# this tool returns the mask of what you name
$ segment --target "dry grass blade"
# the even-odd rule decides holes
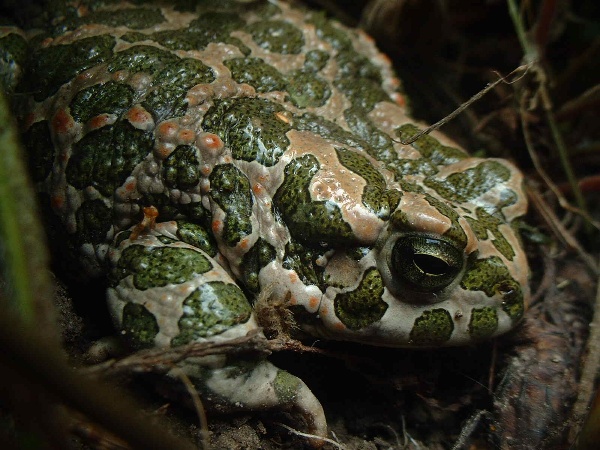
[[[174,371],[174,375],[182,381],[192,401],[200,423],[201,444],[201,448],[205,450],[209,450],[208,431],[208,424],[205,410],[201,399],[198,392],[188,376],[180,369]]]
[[[309,439],[312,441],[319,441],[323,443],[328,443],[334,445],[337,449],[345,450],[345,447],[337,442],[331,439],[299,431],[289,426],[282,423],[278,423],[278,425],[286,429],[292,433],[298,436],[304,437]]]
[[[473,95],[470,99],[463,103],[451,113],[442,119],[426,128],[408,139],[404,140],[400,139],[398,142],[404,145],[408,145],[411,144],[417,140],[422,136],[436,130],[453,119],[474,103],[480,99],[502,82],[509,84],[515,83],[517,81],[527,73],[531,66],[530,63],[526,65],[523,65],[516,68],[507,76],[510,76],[522,72],[517,79],[508,81],[505,77],[501,77],[497,80],[489,84],[483,89]]]
[[[581,246],[579,242],[564,226],[551,207],[549,206],[535,187],[528,185],[527,192],[533,206],[549,228],[560,241],[570,249],[576,252],[592,273],[596,275],[600,275],[600,270],[598,265],[592,256]]]
[[[86,373],[98,375],[105,377],[114,377],[134,372],[141,373],[147,372],[160,373],[166,373],[179,363],[189,358],[220,354],[227,354],[253,352],[267,354],[271,352],[268,342],[258,328],[249,332],[246,336],[221,342],[199,343],[193,343],[172,348],[155,348],[139,351],[133,354],[117,360],[113,359],[84,369]]]

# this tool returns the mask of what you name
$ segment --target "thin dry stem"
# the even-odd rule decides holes
[[[88,373],[111,377],[128,374],[133,372],[140,373],[144,372],[165,373],[188,358],[220,354],[228,354],[253,352],[267,354],[271,354],[271,349],[267,340],[262,334],[260,328],[248,332],[245,336],[221,342],[196,343],[170,348],[154,348],[140,351],[120,359],[112,359],[100,364],[88,367],[83,370]]]
[[[317,441],[325,443],[329,443],[333,445],[342,450],[346,450],[346,447],[339,443],[331,439],[316,435],[302,432],[282,423],[276,423],[280,426],[286,429],[292,433],[296,435],[310,439],[312,441]]]
[[[198,392],[188,376],[181,369],[177,369],[172,373],[182,381],[192,401],[200,423],[201,448],[207,450],[209,449],[208,432],[208,422],[204,406]]]
[[[600,269],[592,256],[583,249],[579,242],[564,226],[551,208],[547,204],[537,189],[530,185],[526,187],[528,196],[532,201],[532,204],[556,237],[565,245],[572,250],[576,252],[592,273],[596,275],[600,274]]]
[[[515,68],[510,74],[505,77],[501,77],[497,80],[488,84],[485,88],[478,92],[447,116],[416,134],[410,138],[405,140],[401,139],[397,141],[404,145],[412,144],[424,135],[428,134],[435,130],[436,130],[460,114],[474,103],[480,99],[499,84],[503,82],[508,84],[512,84],[520,79],[526,74],[531,65],[527,64]],[[519,72],[523,72],[517,79],[508,81],[507,77]]]

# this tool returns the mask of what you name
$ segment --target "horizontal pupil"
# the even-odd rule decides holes
[[[425,273],[429,275],[438,276],[447,274],[450,268],[448,264],[443,260],[434,256],[426,254],[421,254],[415,253],[413,259],[416,266]]]

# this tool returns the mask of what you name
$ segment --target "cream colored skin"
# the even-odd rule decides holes
[[[213,17],[206,11],[175,11],[171,6],[145,7],[150,19],[133,30],[128,28],[141,7],[124,3],[107,7],[115,18],[82,3],[63,31],[51,33],[33,51],[30,67],[40,80],[26,77],[21,89],[16,81],[9,87],[16,90],[25,142],[33,153],[46,136],[54,156],[49,163],[35,161],[38,188],[49,196],[52,210],[71,241],[67,246],[88,274],[109,274],[108,302],[116,326],[133,347],[172,346],[195,342],[214,342],[244,336],[261,322],[249,305],[256,299],[288,307],[304,335],[393,347],[421,348],[469,344],[505,333],[518,323],[529,301],[528,265],[514,225],[527,209],[521,173],[506,160],[471,158],[442,135],[421,138],[410,146],[399,141],[416,133],[389,63],[365,35],[279,1],[233,6],[224,3]],[[285,408],[301,413],[310,432],[324,437],[327,427],[322,407],[303,382],[265,360],[240,364],[222,355],[185,361],[178,367],[192,377],[205,400],[227,410]],[[52,64],[61,58],[82,67],[68,76],[54,70]],[[89,62],[78,53],[81,42],[90,42],[100,59]],[[209,43],[202,33],[214,23],[218,24]],[[64,55],[46,56],[58,48],[70,49]],[[159,213],[157,218],[141,211],[150,206]],[[136,53],[138,60],[120,58],[128,52]],[[18,80],[19,66],[17,70],[5,79]]]

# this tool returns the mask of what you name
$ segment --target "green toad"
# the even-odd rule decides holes
[[[398,141],[419,131],[409,118],[389,64],[365,35],[283,1],[208,1],[190,2],[60,2],[50,27],[24,32],[4,26],[0,40],[2,82],[13,95],[32,164],[32,174],[43,197],[54,230],[64,230],[64,257],[78,262],[82,272],[108,277],[108,304],[116,326],[132,347],[171,346],[236,338],[258,327],[252,305],[261,296],[289,307],[303,335],[393,347],[432,347],[467,344],[500,335],[518,324],[529,298],[527,262],[513,222],[527,211],[521,173],[505,160],[472,158],[441,135],[422,137],[410,146]],[[208,400],[230,409],[288,408],[303,415],[310,431],[324,436],[327,426],[321,405],[302,381],[264,360],[243,363],[220,356],[188,361],[182,365]]]

